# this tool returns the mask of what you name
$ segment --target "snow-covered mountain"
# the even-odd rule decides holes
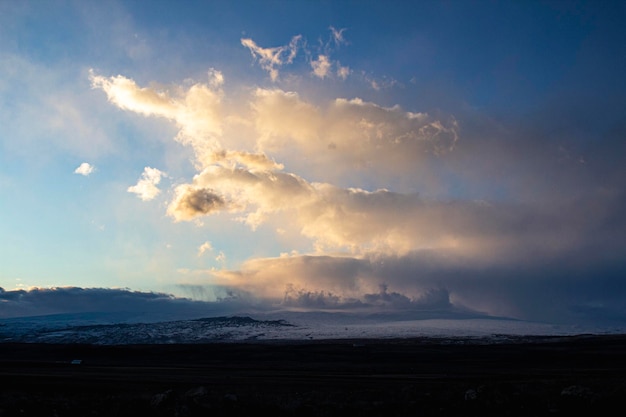
[[[249,317],[220,317],[147,323],[130,323],[122,322],[110,324],[101,324],[95,323],[85,324],[81,321],[99,321],[94,317],[80,318],[69,316],[64,319],[57,316],[53,320],[47,321],[42,317],[31,319],[9,320],[0,326],[0,341],[20,342],[57,343],[118,344],[160,344],[183,343],[207,343],[225,341],[251,340],[266,336],[267,332],[276,333],[278,328],[292,326],[282,320],[255,320]]]
[[[505,340],[510,337],[548,335],[568,335],[586,333],[594,333],[592,329],[583,329],[579,327],[566,327],[504,319],[467,318],[457,319],[392,320],[388,317],[374,316],[369,317],[335,314],[297,313],[284,313],[280,316],[268,314],[254,318],[243,316],[219,317],[152,322],[138,321],[137,317],[94,313],[71,314],[7,319],[0,321],[0,342],[53,343],[79,343],[112,345],[129,344],[209,343],[226,342],[288,340],[351,339],[427,337],[454,338],[466,340],[495,342]]]

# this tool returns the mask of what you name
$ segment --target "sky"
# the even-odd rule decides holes
[[[75,311],[192,308],[207,314],[247,311],[399,312],[417,317],[422,312],[461,313],[554,323],[626,324],[626,27],[626,5],[619,1],[184,1],[0,1],[0,318]]]

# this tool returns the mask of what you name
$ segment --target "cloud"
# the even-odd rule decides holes
[[[215,89],[221,88],[225,81],[225,79],[222,72],[213,68],[210,68],[207,74],[209,79],[209,86]]]
[[[148,116],[152,115],[175,119],[177,115],[179,104],[170,99],[165,91],[159,92],[149,88],[139,88],[134,81],[120,75],[113,77],[107,78],[97,75],[91,69],[90,76],[93,87],[102,89],[107,95],[110,101],[122,109],[129,110]]]
[[[261,67],[269,73],[272,81],[277,81],[279,76],[279,68],[283,65],[292,63],[297,54],[298,46],[302,38],[301,34],[293,37],[288,45],[270,48],[263,48],[259,46],[250,38],[241,38],[241,44],[249,49],[254,59],[258,59]]]
[[[168,214],[173,217],[176,221],[191,220],[198,216],[207,215],[227,207],[226,202],[223,197],[217,194],[211,189],[192,186],[184,183],[176,188],[176,196],[168,208]]]
[[[213,247],[211,243],[209,241],[205,241],[198,249],[198,256],[202,256],[204,253],[213,251]]]
[[[162,177],[167,175],[165,173],[155,168],[145,167],[141,178],[136,185],[128,187],[127,191],[136,194],[144,201],[148,201],[154,199],[160,192],[157,186],[160,182]]]
[[[435,199],[384,189],[370,191],[356,187],[340,187],[329,182],[312,182],[299,175],[284,171],[284,165],[267,156],[271,154],[290,160],[293,155],[307,155],[309,160],[323,168],[329,179],[340,178],[343,173],[357,169],[369,175],[380,172],[402,174],[420,173],[420,166],[454,153],[459,137],[459,126],[454,118],[444,122],[427,114],[403,111],[399,106],[385,107],[358,99],[336,99],[324,108],[303,100],[297,93],[279,90],[255,89],[251,107],[256,135],[255,152],[217,148],[203,153],[204,163],[192,183],[178,185],[166,212],[176,221],[186,221],[226,210],[254,229],[265,223],[271,223],[310,239],[316,251],[345,250],[357,254],[375,250],[385,253],[405,253],[426,248],[454,251],[482,262],[501,262],[512,259],[544,258],[578,246],[597,225],[598,217],[590,216],[591,206],[579,203],[574,210],[568,205],[523,205],[476,200]],[[100,80],[98,85],[111,85],[129,93],[133,98],[113,102],[148,115],[166,115],[178,124],[181,130],[176,138],[187,137],[186,143],[198,151],[205,138],[204,129],[194,130],[188,126],[202,126],[207,113],[190,101],[191,90],[209,88],[194,83],[188,90],[177,89],[178,100],[148,88],[139,88],[131,80],[117,77]],[[155,198],[160,175],[158,170],[144,172],[143,179],[131,189],[145,199]],[[610,205],[611,196],[607,194],[597,200]],[[125,96],[121,92],[109,92],[113,98]],[[211,107],[214,101],[201,99],[202,104]]]
[[[324,55],[319,55],[317,60],[312,60],[311,63],[313,70],[314,75],[322,79],[326,78],[329,74],[331,66],[331,63],[328,57]]]
[[[79,174],[85,176],[89,176],[95,169],[95,167],[86,162],[82,162],[79,167],[77,167],[74,171],[74,173]]]
[[[300,97],[297,93],[275,89],[256,88],[250,97],[227,102],[223,92],[215,87],[221,83],[195,83],[188,87],[172,86],[167,89],[137,86],[135,82],[122,76],[106,78],[92,74],[92,85],[105,91],[110,101],[120,107],[146,116],[163,117],[175,123],[179,130],[175,140],[193,149],[197,166],[201,169],[213,164],[242,165],[257,169],[277,169],[283,165],[274,158],[289,159],[292,163],[305,165],[297,168],[315,171],[328,179],[345,177],[346,173],[373,171],[379,176],[393,176],[408,174],[424,174],[428,171],[422,162],[434,156],[441,156],[454,150],[460,134],[459,123],[451,116],[443,120],[425,113],[406,112],[398,106],[384,107],[358,99],[337,99],[323,106],[319,106]],[[292,158],[306,153],[307,158]]]
[[[230,167],[244,166],[251,170],[282,170],[285,166],[276,162],[266,155],[262,153],[255,153],[243,151],[232,151],[222,150],[215,152],[206,159],[208,165],[213,164]]]
[[[191,180],[176,187],[166,213],[179,223],[223,212],[255,229],[281,230],[279,239],[300,238],[309,254],[274,258],[249,259],[239,269],[214,271],[206,275],[211,284],[294,306],[334,308],[420,308],[463,309],[527,319],[541,319],[532,304],[540,305],[550,316],[560,320],[577,312],[594,311],[597,316],[621,315],[616,302],[597,310],[589,292],[568,293],[570,275],[591,289],[594,268],[623,259],[626,199],[617,177],[624,171],[615,159],[619,153],[588,147],[583,165],[552,136],[511,131],[469,113],[456,117],[408,111],[396,105],[388,107],[357,98],[339,98],[326,102],[313,102],[295,92],[278,89],[254,88],[232,100],[218,88],[222,83],[214,73],[212,82],[165,88],[140,87],[126,77],[94,78],[93,85],[104,90],[115,105],[147,116],[166,117],[180,129],[175,139],[195,150],[197,174]],[[617,288],[616,267],[607,269],[609,288]],[[454,192],[437,191],[438,178]],[[567,293],[557,305],[551,306],[549,298]],[[428,185],[441,194],[415,192]],[[598,161],[611,161],[607,167],[594,163],[594,155]],[[378,181],[391,188],[370,186]],[[279,54],[280,63],[288,58]]]
[[[301,35],[297,35],[293,37],[288,45],[270,48],[264,48],[259,46],[256,42],[249,38],[241,38],[241,44],[249,49],[254,59],[258,61],[262,68],[268,72],[272,81],[276,82],[279,78],[279,70],[283,65],[292,64],[297,54],[299,49],[302,49],[313,70],[312,74],[316,77],[323,79],[328,77],[332,74],[331,69],[334,64],[337,68],[336,73],[339,78],[345,80],[351,71],[348,66],[342,66],[337,62],[333,61],[330,56],[335,48],[348,43],[343,34],[346,29],[335,29],[332,25],[329,29],[331,32],[331,37],[329,41],[322,44],[317,48],[317,59],[311,58],[312,52],[307,46]]]
[[[420,296],[413,298],[397,292],[389,292],[387,284],[381,284],[377,293],[366,293],[357,298],[346,297],[322,290],[316,291],[308,291],[304,289],[296,289],[293,284],[287,284],[281,306],[287,307],[311,310],[342,310],[378,312],[424,311],[451,312],[455,310],[454,306],[450,303],[449,292],[444,289],[430,289],[423,292]]]
[[[393,175],[419,172],[422,167],[422,162],[434,156],[440,156],[453,151],[460,136],[459,123],[452,116],[443,121],[426,113],[405,112],[399,106],[385,107],[358,99],[336,99],[324,107],[317,106],[301,98],[297,93],[280,90],[257,89],[252,103],[253,115],[258,136],[257,148],[284,158],[305,154],[312,170],[317,165],[325,175],[333,173],[337,179],[356,169],[371,174],[373,170],[378,175]]]
[[[132,291],[124,289],[65,287],[41,288],[33,288],[29,290],[5,290],[0,287],[0,318],[5,318],[59,314],[95,312],[104,313],[124,313],[141,317],[145,320],[155,321],[189,317],[193,318],[229,314],[241,307],[234,299],[225,299],[220,302],[208,302],[196,301],[186,298],[180,298],[163,293]]]
[[[224,252],[222,251],[221,250],[215,258],[215,260],[221,263],[224,263],[226,260],[226,256]]]
[[[146,116],[161,117],[174,122],[180,131],[175,139],[182,144],[192,146],[199,164],[204,164],[206,158],[211,158],[214,152],[220,149],[220,137],[222,133],[222,124],[221,103],[223,94],[220,88],[224,81],[223,76],[219,71],[211,69],[208,74],[208,83],[196,83],[186,88],[175,87],[167,88],[160,88],[140,87],[132,80],[122,76],[106,77],[100,76],[91,71],[90,76],[93,88],[98,88],[104,91],[111,102],[122,109],[131,111]]]
[[[331,32],[331,37],[329,41],[319,47],[319,51],[317,55],[317,59],[310,59],[310,64],[313,70],[313,75],[321,79],[329,77],[332,73],[331,69],[334,65],[336,68],[335,74],[336,73],[337,77],[343,80],[347,79],[351,72],[350,68],[346,66],[342,66],[338,61],[331,60],[331,55],[334,51],[335,48],[348,43],[343,34],[346,28],[336,29],[332,26],[328,28]],[[311,54],[312,53],[306,50],[307,54]]]
[[[373,78],[367,75],[362,74],[362,77],[369,85],[373,90],[378,91],[391,88],[398,85],[398,81],[392,78],[383,77],[381,78]]]
[[[341,66],[338,62],[337,65],[337,73],[336,71],[337,76],[343,80],[347,79],[347,78],[350,74],[352,72],[350,68],[346,66]]]
[[[347,29],[345,28],[337,29],[330,25],[329,29],[331,32],[332,38],[336,46],[339,46],[343,44],[347,44],[347,42],[343,34]]]
[[[216,285],[255,294],[262,299],[270,300],[278,306],[311,310],[345,310],[367,312],[432,311],[435,317],[445,317],[452,313],[496,316],[541,322],[603,325],[623,322],[626,316],[622,301],[626,295],[622,283],[623,260],[615,259],[608,263],[600,259],[571,263],[566,255],[533,264],[526,262],[480,265],[449,251],[421,250],[398,256],[373,253],[360,257],[303,255],[252,259],[244,263],[241,269],[214,271],[212,281]]]

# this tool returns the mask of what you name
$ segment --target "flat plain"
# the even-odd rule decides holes
[[[626,335],[580,336],[519,338],[497,343],[485,343],[460,339],[384,339],[154,345],[0,344],[0,416],[247,416],[263,414],[278,416],[551,416],[587,413],[611,415],[622,406],[626,393]]]

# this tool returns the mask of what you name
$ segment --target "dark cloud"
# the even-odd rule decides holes
[[[197,216],[209,214],[225,207],[226,203],[222,197],[209,188],[196,188],[188,185],[179,187],[177,197],[170,206],[168,211],[176,220],[189,220]]]
[[[172,318],[214,316],[224,314],[234,308],[227,302],[216,302],[212,303],[176,297],[162,293],[132,291],[125,289],[62,287],[60,288],[36,288],[28,290],[14,290],[6,291],[0,287],[0,318],[33,316],[68,313],[102,312],[107,313],[128,313],[132,315],[150,317],[154,320]]]
[[[324,291],[314,291],[296,290],[292,285],[288,285],[282,303],[283,306],[288,307],[293,307],[318,310],[321,309],[344,309],[348,307],[353,307],[360,302],[352,300],[343,300],[340,296]]]
[[[432,317],[449,317],[453,312],[495,317],[503,317],[549,323],[609,325],[626,322],[626,287],[624,283],[626,268],[624,249],[611,252],[605,249],[611,246],[604,242],[597,248],[587,246],[534,260],[525,257],[512,261],[488,263],[478,262],[453,251],[427,250],[414,251],[403,255],[370,254],[363,257],[301,256],[256,260],[244,270],[219,273],[225,287],[242,288],[267,300],[274,299],[277,307],[313,310],[339,310],[359,312],[433,312]]]
[[[446,183],[459,185],[452,191],[469,196],[490,196],[486,198],[514,201],[523,201],[528,204],[550,204],[568,202],[582,198],[593,198],[603,190],[622,190],[622,180],[626,174],[626,165],[622,162],[626,144],[623,139],[626,132],[626,123],[617,109],[624,107],[624,99],[619,100],[597,96],[584,100],[560,93],[547,102],[542,103],[532,112],[497,118],[490,114],[467,110],[463,113],[455,114],[462,128],[462,133],[454,152],[445,155]]]
[[[432,288],[443,287],[449,295],[448,301],[456,308],[468,308],[475,311],[481,311],[494,316],[503,316],[532,321],[575,324],[614,324],[621,321],[622,326],[626,321],[626,288],[624,284],[626,269],[625,258],[612,255],[604,257],[596,255],[589,257],[583,250],[535,262],[522,262],[493,265],[472,264],[466,260],[443,256],[437,253],[417,252],[401,257],[380,257],[366,261],[364,268],[371,268],[372,277],[394,277],[386,281],[398,292],[408,294],[415,288]],[[438,301],[445,303],[446,298],[442,297]]]
[[[178,207],[180,209],[192,211],[203,214],[206,214],[218,209],[224,205],[224,200],[219,196],[215,194],[209,189],[199,189],[186,195],[185,198],[180,201]]]
[[[403,294],[396,292],[388,292],[388,285],[382,284],[379,293],[371,294],[365,294],[364,299],[365,303],[376,306],[392,307],[393,310],[411,310],[415,309],[420,310],[448,310],[452,308],[452,304],[450,303],[448,290],[442,289],[429,289],[416,298],[410,298]]]
[[[302,289],[298,290],[292,285],[288,285],[281,306],[325,310],[344,310],[373,311],[377,312],[381,311],[394,312],[412,310],[418,311],[429,310],[437,310],[441,311],[450,310],[454,308],[450,302],[448,290],[442,289],[429,289],[419,296],[414,298],[397,292],[389,291],[387,284],[381,284],[379,293],[368,293],[359,298],[346,297],[326,291],[307,291]]]

